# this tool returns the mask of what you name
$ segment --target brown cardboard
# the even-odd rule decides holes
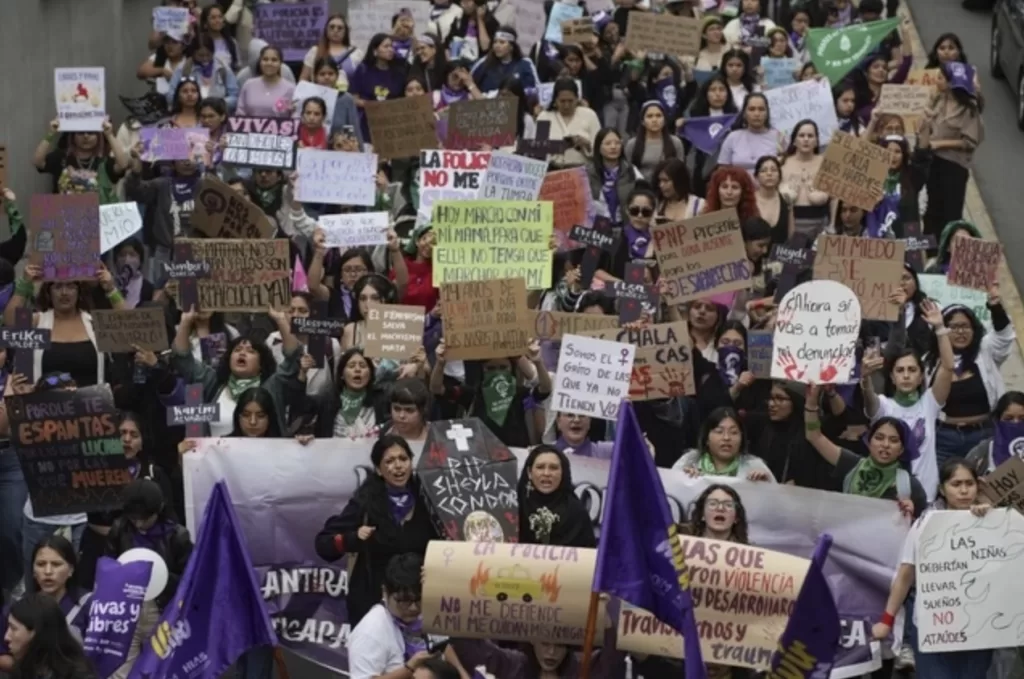
[[[526,351],[530,337],[529,328],[532,320],[527,309],[525,279],[518,278],[443,284],[440,289],[444,335],[446,348],[445,359],[454,360],[488,359],[520,356]]]
[[[836,131],[833,135],[813,184],[814,188],[842,201],[868,211],[873,210],[883,195],[883,187],[889,168],[889,151],[883,147],[844,132]]]
[[[425,321],[425,307],[419,306],[369,304],[363,338],[364,352],[367,357],[401,360],[411,358],[423,345],[423,336]]]
[[[818,247],[814,268],[814,278],[833,280],[844,284],[856,294],[861,306],[861,319],[866,320],[878,320],[893,321],[898,320],[900,307],[889,300],[901,283],[905,248],[905,243],[901,240],[822,235],[818,240]]]
[[[93,323],[95,331],[97,350],[101,352],[114,353],[135,351],[133,344],[152,352],[161,352],[169,349],[169,340],[164,310],[162,306],[119,310],[96,310],[92,312]]]
[[[628,22],[626,34],[626,48],[633,50],[640,50],[656,52],[678,56],[696,56],[700,49],[702,22],[695,18],[676,16],[665,13],[655,13],[643,11],[631,11],[628,16]]]
[[[369,101],[363,103],[373,141],[373,148],[380,159],[392,159],[418,157],[422,149],[430,149],[439,147],[436,130],[436,121],[430,95],[423,95],[379,102]]]
[[[201,180],[191,221],[191,225],[210,238],[241,239],[272,239],[277,230],[262,209],[257,205],[245,199],[229,186],[215,177],[208,175]]]

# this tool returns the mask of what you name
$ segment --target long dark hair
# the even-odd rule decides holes
[[[241,335],[228,342],[226,350],[217,368],[217,383],[221,385],[226,384],[231,374],[231,356],[236,347],[243,342],[248,342],[260,357],[260,375],[261,383],[266,381],[276,371],[276,361],[269,346],[264,342],[259,341],[251,335]]]
[[[981,343],[986,331],[984,327],[971,308],[963,305],[955,304],[944,308],[942,313],[944,322],[948,326],[953,315],[959,313],[964,314],[972,326],[973,332],[972,341],[966,348],[959,352],[963,368],[971,368],[975,366],[980,349]],[[929,357],[937,363],[939,359],[939,351],[936,337],[932,334],[930,342]],[[953,352],[957,353],[955,347]]]
[[[898,361],[907,357],[913,357],[922,375],[921,383],[918,388],[919,393],[923,392],[927,387],[927,381],[925,378],[925,366],[923,361],[917,350],[909,346],[904,346],[886,356],[884,367],[884,393],[888,396],[892,397],[896,390],[895,385],[892,379],[892,373]]]
[[[265,413],[268,419],[268,428],[261,438],[282,438],[275,404],[269,392],[261,387],[253,387],[244,391],[238,398],[232,417],[233,428],[230,437],[247,437],[242,429],[240,421],[244,408],[251,403],[256,403]]]
[[[821,149],[821,139],[819,129],[817,124],[814,120],[808,119],[804,119],[795,124],[791,131],[789,145],[785,152],[785,156],[793,156],[796,152],[796,146],[795,144],[798,133],[803,126],[808,125],[813,126],[816,141],[815,154],[819,153]]]
[[[770,105],[765,94],[758,92],[752,92],[747,95],[742,103],[742,108],[733,125],[733,130],[742,129],[746,129],[748,125],[746,118],[747,109],[750,101],[755,98],[759,98],[763,103],[766,109],[766,113],[764,125],[764,129],[767,130],[771,128]]]
[[[354,494],[354,498],[366,515],[365,524],[377,528],[376,538],[379,541],[383,533],[393,536],[397,533],[398,527],[392,515],[387,494],[387,483],[377,470],[388,450],[396,446],[402,449],[409,458],[411,465],[415,458],[410,446],[403,437],[392,434],[384,434],[375,442],[371,451],[371,461],[373,469]],[[408,489],[418,496],[419,482],[415,474],[411,474]]]
[[[499,88],[499,92],[506,92],[517,97],[517,103],[516,135],[521,138],[524,133],[525,120],[529,113],[529,102],[522,82],[517,76],[510,76],[501,82]]]
[[[725,114],[737,113],[739,109],[732,95],[731,89],[725,76],[721,71],[715,71],[701,87],[693,103],[690,107],[690,117],[706,117],[711,115],[710,108],[708,101],[708,90],[712,84],[718,83],[724,86],[726,93],[726,100],[722,109]]]
[[[670,115],[660,103],[653,102],[643,106],[641,110],[641,121],[649,108],[658,108],[663,113],[664,123],[661,134],[663,161],[677,157],[672,135],[669,131],[670,126],[675,124],[670,119]],[[636,135],[634,143],[634,150],[630,160],[634,166],[638,167],[642,165],[645,148],[647,133],[641,122],[641,128]]]
[[[940,63],[937,54],[937,48],[944,41],[949,40],[953,42],[957,47],[960,54],[960,62],[966,64],[970,62],[966,55],[961,39],[957,34],[950,32],[942,34],[937,38],[928,54],[928,59],[925,68],[927,69],[940,68]]]
[[[16,661],[11,676],[16,679],[35,679],[46,676],[61,678],[74,677],[78,679],[95,678],[96,674],[91,664],[85,656],[81,646],[71,633],[65,615],[57,602],[47,595],[39,593],[30,593],[12,604],[9,611],[9,616],[34,633],[22,657]]]
[[[366,287],[372,287],[379,294],[381,304],[389,304],[394,303],[396,292],[393,284],[384,276],[371,272],[360,278],[353,286],[352,295],[353,299],[351,315],[349,319],[350,322],[357,322],[365,320],[359,308],[358,300],[361,293]]]
[[[729,495],[735,504],[735,522],[732,529],[732,541],[741,544],[749,544],[747,515],[741,499],[737,491],[731,486],[723,484],[712,484],[705,489],[694,502],[691,509],[688,528],[690,533],[695,537],[702,537],[707,527],[704,517],[704,509],[709,495],[716,491],[722,491]]]
[[[1008,408],[1012,405],[1018,405],[1024,407],[1024,392],[1012,390],[1004,393],[998,400],[993,409],[992,416],[994,420],[999,420]]]
[[[500,26],[499,31],[503,33],[507,33],[511,35],[515,38],[511,45],[510,57],[512,62],[516,62],[523,59],[522,49],[518,42],[518,33],[516,29],[510,26]],[[487,54],[482,63],[481,68],[486,70],[494,67],[500,65],[500,61],[494,54],[494,36],[492,36],[492,44]]]
[[[348,364],[354,357],[359,356],[363,358],[367,364],[369,369],[369,380],[365,389],[365,395],[363,405],[365,407],[373,407],[375,397],[374,392],[375,380],[376,376],[374,362],[367,358],[362,348],[358,347],[352,347],[344,352],[338,359],[335,378],[336,389],[339,394],[345,388],[344,377],[344,371]]]
[[[969,93],[961,89],[948,85],[949,93],[957,103],[967,109],[975,116],[980,115],[983,111],[983,100],[977,92]],[[942,64],[941,68],[943,75],[949,83],[950,80],[948,64]]]
[[[725,75],[727,62],[733,59],[737,59],[741,61],[744,67],[744,73],[740,80],[741,83],[746,90],[748,94],[753,94],[755,89],[755,79],[749,55],[741,49],[736,48],[726,51],[722,56],[720,64],[720,71]],[[728,80],[726,79],[726,84],[728,88]]]
[[[140,450],[135,459],[141,466],[140,476],[146,476],[149,465],[149,460],[147,449],[152,445],[152,438],[146,420],[133,411],[122,410],[119,414],[117,423],[119,431],[121,425],[126,422],[130,422],[134,423],[140,434]]]
[[[659,178],[664,172],[670,180],[676,192],[676,200],[684,202],[688,200],[692,192],[691,176],[684,160],[673,157],[661,161],[655,168],[653,176],[653,192],[658,201],[663,202],[668,199],[662,195]]]
[[[710,433],[723,422],[732,419],[736,424],[740,433],[740,443],[737,449],[737,456],[741,456],[747,453],[747,439],[742,424],[742,420],[734,409],[730,407],[718,407],[712,411],[705,420],[699,434],[697,445],[698,453],[702,454],[709,451],[708,444]]]
[[[33,549],[31,561],[34,567],[35,560],[42,549],[48,548],[58,553],[70,568],[70,575],[64,587],[69,594],[78,589],[77,571],[78,561],[76,551],[72,543],[62,536],[53,534],[37,543]],[[31,585],[31,592],[37,592],[41,590],[33,575]]]

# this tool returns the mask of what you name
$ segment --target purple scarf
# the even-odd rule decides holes
[[[454,90],[448,87],[447,84],[443,84],[440,90],[440,103],[442,108],[449,106],[454,103],[467,100],[469,96],[468,90]]]
[[[143,278],[141,271],[137,270],[132,267],[124,266],[115,278],[115,283],[118,290],[124,298],[125,307],[129,309],[133,309],[137,307],[141,300]]]
[[[163,554],[163,545],[166,539],[170,537],[175,532],[176,526],[173,522],[164,520],[165,521],[159,521],[146,531],[140,531],[136,530],[133,535],[133,546],[137,547],[150,549],[159,553]]]
[[[209,63],[205,64],[193,62],[193,65],[202,78],[209,79],[213,76],[215,65],[215,59],[212,59]]]
[[[795,50],[799,52],[803,52],[805,37],[793,31],[789,35],[790,41]]]
[[[757,34],[761,19],[760,14],[743,14],[739,17],[741,24],[741,40],[746,46]]]
[[[619,174],[619,166],[612,168],[602,167],[603,176],[602,193],[608,208],[609,215],[614,223],[618,223],[622,220],[619,211],[620,205],[617,190],[617,185]]]
[[[739,376],[746,368],[746,358],[744,352],[740,348],[731,346],[723,346],[718,349],[717,362],[717,367],[719,374],[726,385],[731,388],[738,382]]]
[[[997,467],[1010,459],[1011,455],[1024,457],[1024,423],[996,421],[992,443],[992,463]]]
[[[392,43],[394,50],[396,59],[403,61],[407,60],[411,49],[412,43],[412,39],[398,40],[392,37]]]
[[[402,521],[410,512],[414,504],[412,492],[407,487],[399,488],[394,488],[388,487],[387,491],[391,512],[396,524],[401,525]]]
[[[571,449],[573,455],[585,457],[595,457],[593,447],[593,442],[587,437],[583,443],[576,446],[571,445],[560,435],[554,445],[558,451],[564,453],[567,449]]]
[[[647,249],[650,242],[650,232],[647,230],[639,230],[635,228],[627,222],[624,228],[624,232],[627,238],[629,249],[630,259],[645,258]]]
[[[418,652],[427,650],[427,643],[423,631],[422,618],[417,618],[416,622],[407,623],[392,615],[392,620],[402,635],[405,645],[404,657],[407,661]]]

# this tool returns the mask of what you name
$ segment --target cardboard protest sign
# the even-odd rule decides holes
[[[878,113],[891,114],[903,116],[915,116],[923,114],[930,106],[933,93],[932,87],[928,85],[895,84],[887,83],[882,85],[878,103],[874,110]]]
[[[323,120],[324,127],[329,130],[334,120],[334,111],[339,97],[337,89],[307,81],[299,81],[295,86],[292,97],[292,102],[295,107],[295,116],[301,117],[305,103],[309,99],[316,97],[321,99],[326,107],[326,114]]]
[[[615,330],[621,326],[617,317],[601,314],[560,312],[554,311],[541,311],[531,310],[528,315],[533,320],[529,327],[532,329],[532,336],[543,341],[560,341],[564,335],[589,335],[591,331]]]
[[[252,9],[254,17],[254,32],[255,36],[281,49],[285,61],[301,61],[311,45],[317,44],[323,33],[328,17],[328,0],[305,0],[298,3],[285,3],[255,4]]]
[[[824,192],[846,203],[869,211],[873,210],[883,196],[884,190],[883,185],[889,170],[889,151],[883,147],[850,134],[838,131],[829,145],[813,184],[814,188]]]
[[[277,230],[262,209],[257,205],[245,199],[224,182],[212,175],[207,175],[200,182],[191,221],[191,225],[209,238],[248,239],[271,239]]]
[[[36,518],[83,512],[96,512],[121,507],[121,490],[133,480],[117,427],[117,411],[109,386],[82,387],[74,391],[54,390],[7,396],[5,402],[10,421],[11,443],[17,453]]]
[[[639,401],[670,398],[683,395],[692,395],[696,393],[693,371],[692,346],[686,321],[678,321],[635,328],[622,328],[611,330],[583,331],[580,335],[632,345],[636,348],[628,393],[630,400]]]
[[[660,296],[656,287],[652,285],[648,285],[646,281],[647,264],[642,261],[632,261],[626,264],[623,277],[608,284],[603,282],[595,281],[590,282],[592,288],[598,287],[594,283],[600,283],[600,288],[603,294],[617,299],[619,321],[624,324],[639,320],[645,313],[651,317],[655,316],[660,305]]]
[[[278,169],[292,169],[295,165],[296,147],[298,136],[298,121],[287,118],[266,118],[231,116],[227,118],[227,130],[220,139],[226,146],[222,152],[222,163],[261,168]]]
[[[795,126],[801,121],[809,119],[817,123],[820,145],[829,144],[839,125],[831,92],[831,86],[827,80],[809,80],[765,90],[764,94],[770,106],[772,128],[780,132],[783,138],[787,143]]]
[[[905,250],[907,261],[916,273],[921,274],[925,267],[925,257],[928,251],[936,249],[937,240],[934,234],[922,234],[920,221],[908,218],[903,224]]]
[[[369,304],[363,339],[365,355],[370,358],[385,358],[404,360],[413,357],[423,345],[423,337],[426,309],[421,306],[393,305],[381,305]]]
[[[179,308],[186,309],[193,308],[197,311],[201,311],[198,284],[199,279],[209,279],[212,275],[212,265],[208,262],[197,258],[190,243],[179,240],[174,246],[173,261],[164,265],[169,282],[165,287],[168,294],[177,299]],[[203,342],[201,338],[201,347]]]
[[[515,142],[518,111],[518,99],[514,96],[499,96],[491,99],[465,100],[454,103],[449,108],[447,135],[445,143],[446,148],[455,149],[478,149],[485,145],[495,148],[511,145]]]
[[[528,158],[510,153],[497,151],[491,152],[478,197],[483,200],[533,201],[538,200],[548,165],[546,161]]]
[[[849,382],[851,373],[856,363],[855,351],[861,323],[861,308],[856,295],[842,283],[824,280],[804,283],[791,290],[783,299],[779,307],[774,331],[771,370],[771,378],[814,384],[843,384]]]
[[[374,151],[383,159],[393,159],[417,157],[423,149],[435,148],[438,144],[435,119],[431,96],[423,95],[385,101],[368,101],[364,103],[364,108],[373,141]]]
[[[565,20],[560,23],[562,44],[581,44],[592,38],[595,34],[593,17],[588,16]]]
[[[748,368],[756,379],[770,379],[773,356],[773,332],[765,330],[750,330],[747,335],[747,352]]]
[[[316,366],[324,367],[333,347],[332,338],[340,338],[343,333],[345,323],[342,319],[328,318],[328,307],[326,302],[319,301],[312,303],[309,316],[293,316],[291,320],[291,330],[306,346],[307,353],[314,359]]]
[[[818,238],[814,269],[814,278],[837,281],[848,287],[856,294],[860,304],[861,317],[866,320],[878,320],[895,321],[899,318],[900,307],[890,301],[891,294],[900,286],[906,245],[900,241],[888,239],[862,238],[823,235]]]
[[[526,351],[529,341],[530,316],[527,307],[525,280],[513,279],[440,284],[440,295],[446,356],[447,360],[471,360],[520,356]]]
[[[1024,549],[1024,517],[1017,510],[991,509],[984,517],[976,517],[966,511],[936,511],[924,522],[921,530],[916,565],[916,596],[914,609],[918,632],[918,649],[924,653],[940,653],[1003,648],[1019,643],[1018,624],[1002,624],[1001,621],[1020,621],[1024,615],[1024,581],[1020,577],[1020,556]]]
[[[471,418],[460,420],[449,420],[429,423],[427,437],[417,469],[423,497],[439,533],[449,540],[464,540],[476,542],[514,542],[518,540],[518,526],[517,461],[510,451],[480,419]],[[507,395],[509,402],[516,397],[514,384]]]
[[[577,224],[572,226],[568,234],[570,242],[583,245],[584,249],[584,254],[580,264],[579,285],[584,289],[590,289],[594,275],[600,262],[601,252],[614,253],[619,246],[620,234],[616,234],[608,220],[603,217],[595,218],[593,227],[587,228]],[[620,318],[624,315],[620,309]],[[643,283],[643,275],[639,281]],[[623,295],[615,295],[621,299]]]
[[[585,169],[581,167],[551,172],[544,177],[539,199],[543,201],[550,201],[554,208],[553,225],[558,249],[563,250],[572,247],[568,234],[573,225],[589,226],[591,193]]]
[[[168,426],[184,426],[186,438],[199,438],[207,435],[207,423],[219,421],[220,417],[220,403],[207,404],[203,402],[203,389],[201,384],[190,384],[185,387],[185,404],[169,406],[167,410],[167,420]]]
[[[792,57],[786,58],[770,58],[766,57],[761,59],[760,64],[764,71],[764,84],[766,89],[771,89],[791,85],[796,82],[796,77],[801,65],[800,60]]]
[[[947,274],[947,279],[950,285],[987,292],[990,287],[997,281],[997,269],[1002,258],[1003,246],[997,241],[987,241],[973,237],[961,236],[953,239],[950,264]]]
[[[229,240],[225,239],[178,239],[175,244],[190,246],[194,260],[209,267],[209,276],[195,281],[198,299],[197,310],[232,312],[236,311],[263,312],[272,307],[285,308],[290,301],[291,269],[289,259],[288,241],[280,239]],[[177,295],[180,281],[172,281],[167,287],[169,295]]]
[[[349,45],[366,45],[376,33],[391,33],[393,18],[403,10],[411,14],[417,31],[426,31],[431,19],[431,6],[420,3],[411,3],[406,0],[350,0],[347,5],[347,18]],[[315,40],[308,45],[316,44]]]
[[[209,166],[209,156],[206,145],[209,140],[209,130],[205,128],[160,128],[144,127],[139,131],[142,148],[140,159],[151,163],[161,161],[188,160]]]
[[[300,149],[298,153],[297,166],[296,199],[302,202],[352,206],[373,206],[376,201],[376,175],[378,166],[376,154],[312,149]]]
[[[107,253],[122,242],[130,238],[141,231],[143,224],[142,216],[137,203],[133,202],[117,203],[99,206],[100,216],[100,253]]]
[[[144,349],[158,353],[170,348],[167,328],[163,307],[141,307],[132,309],[116,310],[94,310],[92,314],[95,333],[97,351],[110,353],[135,352],[135,345]]]
[[[98,194],[94,193],[54,195],[35,194],[31,198],[29,232],[29,261],[42,267],[44,281],[95,280],[99,264],[100,242],[100,216]]]
[[[918,274],[918,280],[921,291],[928,297],[934,300],[943,308],[953,304],[960,304],[969,308],[986,327],[992,327],[991,312],[987,305],[987,292],[962,287],[949,284],[947,277],[940,274]]]
[[[166,34],[180,41],[188,32],[191,13],[187,7],[155,7],[152,12],[153,24],[153,31]]]
[[[682,222],[651,226],[651,230],[662,279],[666,282],[665,297],[669,304],[677,304],[726,292],[748,289],[751,284],[752,267],[748,262],[741,232],[739,218],[734,208],[699,216]]]
[[[1024,461],[1021,457],[1024,453],[1024,437],[1019,437],[1009,442],[1008,446],[1010,457],[995,469],[980,480],[979,489],[990,501],[993,506],[1007,506],[1015,509],[1019,512],[1024,512]]]
[[[425,150],[419,153],[420,157],[419,181],[420,187],[417,223],[426,223],[432,219],[434,203],[441,200],[478,199],[483,179],[489,165],[491,152],[439,150]]]
[[[632,51],[642,50],[678,56],[696,56],[700,49],[702,22],[698,19],[662,13],[635,11],[629,12],[626,33],[626,47]]]
[[[596,563],[596,550],[552,545],[433,541],[428,545],[424,566],[423,597],[423,631],[466,638],[566,644],[581,647],[584,643],[591,585]],[[602,603],[598,612],[598,620],[606,620]],[[599,641],[603,636],[600,629],[594,637]]]
[[[774,300],[777,304],[796,284],[799,276],[813,267],[815,253],[812,249],[800,247],[804,244],[792,239],[783,245],[774,245],[771,250],[769,260],[770,264],[782,264],[782,269],[776,279],[776,289]]]
[[[49,348],[51,341],[51,329],[40,329],[33,327],[33,311],[28,307],[23,306],[15,309],[15,321],[13,326],[0,326],[0,347],[14,350],[13,372],[28,376],[33,373],[34,356],[33,351]],[[16,351],[21,348],[25,351]]]
[[[523,278],[528,288],[538,290],[550,287],[552,253],[549,246],[553,208],[549,202],[527,201],[442,201],[435,204],[432,223],[435,240],[433,251],[433,279],[436,284],[464,281]]]
[[[105,70],[101,67],[54,68],[54,95],[60,132],[100,132],[106,118],[105,105]]]
[[[676,536],[682,545],[690,575],[690,591],[693,598],[695,616],[704,657],[718,664],[764,671],[770,669],[771,659],[778,646],[779,637],[785,628],[809,566],[808,560],[757,547],[688,536]],[[682,658],[683,640],[679,633],[642,609],[623,603],[618,622],[617,650],[677,658]],[[732,652],[723,652],[725,648],[736,649]]]
[[[548,155],[564,153],[569,145],[565,139],[553,140],[549,138],[551,122],[547,120],[541,120],[536,123],[537,128],[533,139],[516,138],[515,154],[541,160],[546,160]],[[549,83],[550,87],[545,87],[544,83],[538,89],[538,97],[544,107],[550,106],[553,92],[553,83]],[[547,101],[547,106],[542,102]]]
[[[368,212],[366,213],[352,213],[333,215],[323,215],[318,222],[326,237],[324,246],[329,248],[336,247],[344,249],[355,247],[380,245],[387,243],[387,232],[391,221],[388,212]]]
[[[565,335],[562,339],[554,388],[551,397],[551,408],[562,413],[572,413],[614,421],[617,417],[620,401],[628,397],[636,347],[628,344],[574,335]]]
[[[165,118],[169,115],[166,97],[156,92],[149,92],[142,96],[133,98],[119,95],[119,99],[129,112],[130,117],[142,125],[152,125]]]
[[[8,184],[7,173],[8,151],[6,145],[0,144],[0,190],[9,185]]]
[[[936,88],[937,79],[940,71],[939,68],[926,69],[921,68],[917,69],[912,69],[908,74],[904,84],[911,85],[926,85],[934,92]]]
[[[548,15],[544,38],[551,43],[560,43],[562,39],[561,26],[563,22],[571,19],[583,17],[583,8],[574,2],[555,1],[552,5]]]

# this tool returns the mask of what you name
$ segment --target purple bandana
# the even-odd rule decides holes
[[[641,230],[634,228],[628,221],[623,229],[626,236],[629,248],[630,259],[645,258],[647,250],[650,241],[650,234],[648,230]]]
[[[741,40],[745,46],[750,43],[757,35],[761,19],[760,14],[743,14],[739,17],[741,24]]]
[[[791,43],[795,50],[799,52],[803,50],[804,45],[805,37],[795,32],[790,32],[789,37]]]
[[[396,59],[403,61],[408,59],[412,44],[412,39],[399,40],[392,37],[392,43]]]
[[[441,109],[454,103],[467,100],[469,96],[468,90],[454,90],[448,87],[446,83],[441,87],[440,94],[440,99]]]
[[[571,450],[573,455],[585,457],[594,457],[593,444],[589,438],[585,438],[584,442],[576,446],[571,445],[560,435],[554,445],[558,451],[564,453],[567,449]]]
[[[409,513],[413,506],[413,493],[407,488],[394,488],[388,487],[387,492],[392,515],[396,523],[400,525],[402,521]]]
[[[1024,423],[996,421],[995,426],[992,447],[992,462],[995,468],[1007,461],[1011,456],[1024,457]]]
[[[211,60],[209,63],[205,64],[193,62],[193,64],[200,76],[205,79],[209,79],[213,76],[215,65],[215,60]]]
[[[133,538],[133,546],[150,549],[159,553],[163,553],[163,544],[167,538],[173,534],[176,528],[175,524],[170,521],[159,521],[146,531],[140,531],[136,528]]]
[[[737,347],[731,346],[723,346],[718,349],[717,364],[718,371],[724,383],[730,388],[736,385],[740,375],[746,368],[746,358],[743,350]]]
[[[422,618],[417,618],[416,622],[407,623],[392,615],[392,620],[402,635],[405,645],[405,649],[404,653],[406,662],[418,652],[427,650],[427,646],[426,639],[423,633]]]

